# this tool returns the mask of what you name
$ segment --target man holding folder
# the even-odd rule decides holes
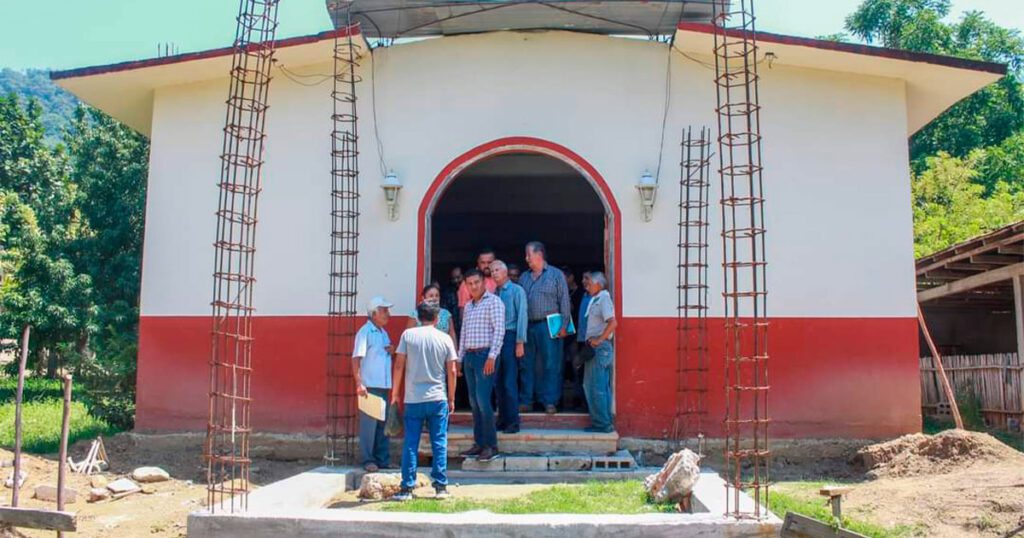
[[[563,339],[568,333],[572,316],[567,283],[562,271],[547,264],[545,247],[540,241],[531,241],[525,247],[526,261],[530,270],[521,276],[519,282],[526,294],[529,325],[524,359],[520,373],[520,412],[530,412],[536,396],[548,414],[554,414],[562,395],[563,375]],[[558,329],[549,333],[547,317],[552,314],[561,314],[561,323]]]
[[[389,453],[388,440],[385,434],[386,403],[392,383],[392,346],[386,328],[390,315],[389,308],[393,305],[381,296],[374,296],[367,305],[368,322],[356,333],[354,344],[352,369],[360,405],[359,422],[359,443],[362,463],[366,471],[375,472],[380,468],[389,468]],[[367,413],[367,409],[381,409],[385,412],[377,416]]]

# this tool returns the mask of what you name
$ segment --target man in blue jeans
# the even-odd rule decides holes
[[[510,280],[508,268],[504,262],[497,260],[491,263],[491,274],[497,286],[496,293],[505,306],[505,328],[504,339],[498,363],[496,398],[498,406],[497,428],[508,434],[518,433],[520,429],[520,418],[518,404],[518,388],[519,364],[525,353],[525,343],[527,339],[527,319],[525,291],[517,284]]]
[[[381,296],[375,296],[369,302],[367,308],[368,321],[357,333],[354,340],[352,368],[357,394],[361,399],[371,394],[381,398],[386,402],[392,385],[392,346],[386,328],[390,317],[389,308],[393,305]],[[388,440],[384,432],[386,422],[359,411],[359,443],[361,455],[361,462],[367,472],[375,472],[381,468],[388,468],[390,463]]]
[[[528,327],[527,344],[520,374],[520,412],[529,412],[536,398],[544,406],[546,414],[554,414],[561,399],[563,383],[563,339],[567,336],[572,314],[567,283],[563,273],[558,269],[549,265],[546,260],[546,250],[543,244],[532,240],[525,248],[526,260],[530,270],[521,275],[519,282],[527,295]],[[549,332],[546,317],[556,313],[561,314],[561,326],[553,337]]]
[[[436,498],[447,498],[447,436],[448,416],[454,406],[458,357],[451,336],[435,328],[441,308],[433,304],[424,303],[417,306],[417,317],[422,326],[408,329],[403,333],[396,351],[394,381],[390,397],[391,405],[398,405],[400,391],[404,388],[405,413],[404,418],[404,441],[401,463],[402,479],[400,491],[393,498],[400,501],[411,500],[416,481],[418,448],[424,421],[427,425],[431,444],[432,458],[431,478]]]
[[[475,269],[466,272],[464,281],[467,285],[472,299],[464,305],[463,323],[459,349],[463,373],[465,377],[473,416],[474,444],[470,449],[460,454],[465,457],[476,457],[480,461],[490,461],[498,455],[496,427],[492,400],[497,362],[503,345],[505,321],[504,305],[498,297],[486,291],[483,274]]]

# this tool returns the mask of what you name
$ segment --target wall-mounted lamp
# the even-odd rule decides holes
[[[384,192],[385,200],[388,210],[388,219],[395,222],[398,218],[398,198],[402,185],[393,171],[389,171],[384,180],[381,186]]]
[[[642,215],[644,222],[651,222],[653,209],[655,203],[658,186],[657,181],[649,172],[645,171],[639,180],[636,186],[640,197]]]

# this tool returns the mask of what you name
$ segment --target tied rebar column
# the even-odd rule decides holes
[[[333,105],[332,116],[333,130],[331,136],[332,188],[330,270],[327,347],[327,423],[325,463],[331,465],[355,462],[355,446],[357,406],[352,365],[352,352],[356,332],[359,222],[358,116],[357,111],[356,84],[361,78],[356,71],[362,47],[352,38],[357,29],[351,23],[350,2],[341,1],[329,6],[337,28],[345,28],[336,32],[333,47],[334,67],[332,97]]]
[[[711,147],[710,130],[703,126],[696,137],[691,126],[684,131],[681,147],[681,171],[679,193],[677,316],[677,405],[672,438],[677,441],[694,439],[697,452],[702,449],[700,441],[704,433],[704,426],[707,415],[708,372],[709,368],[707,322],[709,287],[707,282],[708,260],[708,218],[709,203]]]
[[[212,339],[208,420],[204,457],[207,464],[207,501],[210,512],[222,511],[246,511],[249,488],[249,441],[251,426],[252,329],[255,239],[258,197],[261,189],[261,172],[264,158],[265,122],[277,23],[278,0],[241,0],[234,43],[221,156],[214,262],[212,312]]]
[[[724,289],[724,350],[726,413],[724,421],[725,443],[724,454],[727,489],[727,515],[739,518],[762,518],[768,514],[761,504],[767,504],[769,452],[768,439],[768,322],[766,314],[765,241],[760,122],[756,33],[752,0],[716,0],[713,13],[720,175]],[[755,501],[753,511],[741,509],[739,502],[741,491],[746,491]]]

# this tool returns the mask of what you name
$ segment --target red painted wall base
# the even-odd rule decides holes
[[[773,437],[811,437],[884,438],[921,430],[917,327],[915,318],[777,318],[771,320],[769,413],[774,422],[769,431]],[[319,433],[324,430],[326,317],[254,317],[253,427],[258,431]],[[200,431],[206,428],[209,373],[208,368],[211,320],[207,317],[141,317],[140,324],[136,430],[141,431]],[[671,427],[675,406],[676,322],[675,318],[623,318],[617,331],[616,362],[616,422],[620,435],[653,438],[665,437]],[[708,380],[710,414],[707,435],[719,436],[724,404],[722,345],[724,336],[721,319],[711,319],[709,329],[711,366]],[[396,342],[407,319],[395,316],[388,329]]]

